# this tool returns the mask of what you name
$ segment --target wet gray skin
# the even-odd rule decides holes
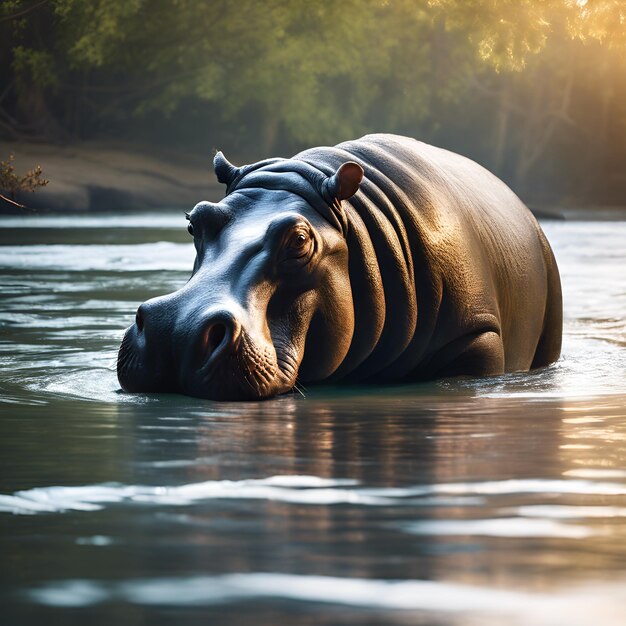
[[[324,379],[335,370],[348,350],[354,324],[353,316],[343,314],[352,307],[345,240],[299,197],[284,191],[249,190],[231,194],[219,204],[202,202],[188,215],[197,253],[192,277],[184,287],[175,293],[150,300],[139,307],[136,323],[127,332],[121,348],[118,368],[121,385],[128,391],[180,391],[190,395],[214,398],[256,398],[280,394],[292,388],[300,370],[307,378]],[[335,350],[319,352],[315,345],[333,346]]]
[[[226,186],[226,197],[218,203],[200,202],[187,217],[197,254],[190,282],[175,293],[150,300],[139,307],[135,324],[127,331],[119,351],[118,378],[123,389],[130,392],[178,392],[211,399],[260,399],[287,392],[300,380],[307,384],[326,380],[369,381],[415,380],[456,375],[485,376],[540,367],[557,360],[561,350],[562,312],[560,278],[550,246],[532,214],[504,183],[470,160],[411,139],[389,135],[372,135],[331,148],[316,148],[287,159],[272,159],[237,168],[218,153],[215,160],[216,175]]]

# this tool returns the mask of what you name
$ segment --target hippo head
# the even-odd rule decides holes
[[[118,378],[123,389],[130,392],[178,392],[203,398],[228,400],[265,398],[292,390],[298,378],[304,382],[325,379],[339,366],[349,349],[354,329],[354,315],[348,267],[348,251],[345,237],[346,217],[340,202],[356,193],[363,176],[363,168],[352,161],[326,174],[304,161],[275,159],[237,168],[218,153],[213,164],[219,181],[227,185],[226,197],[218,203],[200,202],[186,217],[197,253],[191,278],[179,291],[144,302],[137,311],[135,323],[126,331],[118,356]]]

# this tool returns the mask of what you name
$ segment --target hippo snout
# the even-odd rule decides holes
[[[144,392],[173,391],[176,385],[173,378],[172,359],[171,350],[165,349],[164,345],[158,341],[158,337],[169,330],[160,307],[151,300],[138,306],[135,317],[135,323],[126,330],[118,354],[117,367],[118,379],[123,389],[130,392]]]
[[[191,310],[177,307],[169,298],[158,298],[141,305],[137,310],[135,322],[126,332],[119,351],[117,367],[118,377],[121,387],[127,392],[179,392],[194,396],[215,399],[253,399],[268,395],[265,386],[276,377],[278,368],[275,351],[264,341],[245,328],[236,313],[222,306]]]
[[[174,386],[169,372],[162,367],[161,361],[154,358],[154,349],[146,344],[143,319],[140,315],[134,324],[126,330],[118,353],[117,368],[118,379],[123,390],[129,392],[143,392],[174,391]]]

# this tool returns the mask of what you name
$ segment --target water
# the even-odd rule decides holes
[[[46,623],[143,624],[331,625],[417,624],[622,625],[626,617],[626,222],[545,222],[561,269],[565,301],[564,358],[544,371],[480,380],[450,380],[418,385],[374,388],[320,387],[259,403],[216,403],[179,396],[129,396],[119,392],[114,368],[117,348],[139,302],[183,285],[191,269],[193,252],[181,213],[132,216],[4,218],[0,224],[0,623],[12,626]]]

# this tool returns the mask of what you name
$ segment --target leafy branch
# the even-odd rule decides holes
[[[5,193],[0,193],[0,198],[5,201],[24,210],[28,207],[19,203],[15,199],[17,192],[35,192],[38,188],[46,186],[50,181],[42,177],[43,172],[41,166],[37,165],[35,169],[27,171],[22,177],[15,173],[14,159],[14,155],[11,153],[6,161],[0,161],[0,190]]]

